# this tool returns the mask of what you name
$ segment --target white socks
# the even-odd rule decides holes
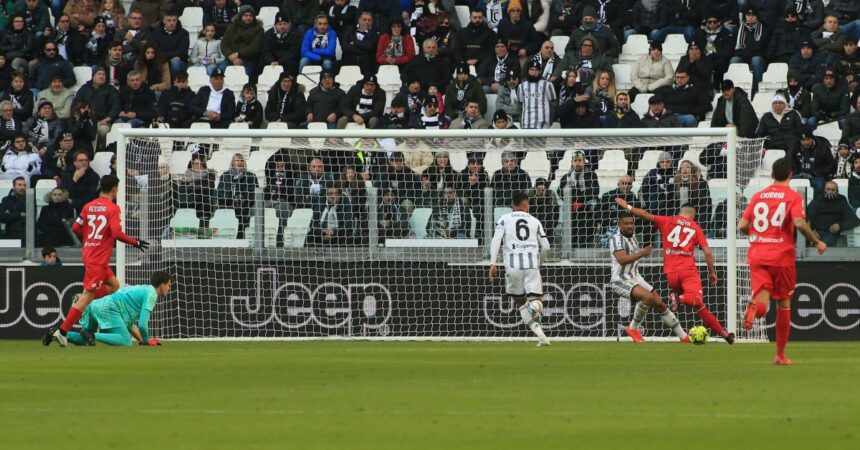
[[[660,313],[660,317],[662,321],[667,327],[671,328],[674,333],[679,339],[683,339],[686,335],[686,333],[680,325],[679,321],[673,312],[668,308],[664,312]]]
[[[533,332],[537,336],[541,342],[548,340],[542,329],[541,324],[533,320],[530,312],[528,309],[528,302],[518,308],[522,318],[523,318],[524,322]]]
[[[640,301],[637,304],[635,308],[633,318],[631,322],[630,327],[638,330],[641,324],[647,315],[651,308]]]

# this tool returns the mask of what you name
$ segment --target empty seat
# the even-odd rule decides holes
[[[636,96],[635,101],[631,105],[631,109],[637,113],[640,117],[647,113],[649,109],[648,101],[653,94],[645,93]]]
[[[380,65],[377,75],[378,82],[381,88],[387,91],[391,91],[396,92],[400,90],[402,84],[401,81],[398,66],[394,65]]]
[[[359,66],[351,65],[341,66],[338,76],[338,80],[341,85],[345,91],[358,82],[363,79],[363,75],[360,70]]]
[[[740,87],[748,93],[752,93],[753,76],[747,64],[745,63],[731,63],[724,77],[726,79],[733,80],[735,87]]]
[[[566,46],[568,45],[569,40],[569,36],[552,36],[550,40],[551,40],[554,46],[554,52],[562,56],[564,55]]]
[[[73,68],[76,80],[76,84],[72,88],[73,91],[77,91],[82,86],[91,80],[92,74],[92,68],[89,66],[77,66]]]
[[[629,36],[627,40],[622,47],[622,51],[619,57],[621,62],[631,62],[635,61],[640,57],[649,53],[649,43],[646,35],[642,34],[635,34]]]
[[[187,169],[192,156],[192,152],[188,151],[176,151],[171,153],[170,157],[169,166],[169,170],[171,174],[184,174]]]
[[[676,60],[686,54],[688,45],[686,40],[683,34],[669,34],[666,38],[663,44],[663,53],[669,57]]]
[[[751,103],[757,116],[760,117],[764,114],[771,111],[772,105],[773,94],[759,92],[753,99]]]
[[[788,65],[785,63],[770,63],[767,69],[762,76],[762,80],[759,86],[758,92],[774,92],[787,86],[787,79]]]
[[[611,176],[617,174],[617,176],[623,175],[627,171],[628,163],[622,150],[608,150],[603,153],[603,157],[599,160],[598,165],[597,172],[607,174],[604,176]]]
[[[213,239],[236,239],[238,234],[239,222],[233,209],[223,208],[215,211],[209,223],[209,226],[212,230],[212,235]]]
[[[183,28],[187,30],[192,42],[196,42],[196,35],[202,27],[203,23],[203,9],[200,7],[185,7],[180,18]]]
[[[529,173],[533,181],[538,178],[548,178],[550,167],[549,160],[544,152],[533,152],[527,152],[525,158],[521,161],[520,165],[522,169]]]
[[[257,84],[258,96],[262,93],[268,91],[274,84],[278,82],[280,75],[283,71],[283,67],[279,65],[268,65],[264,67],[263,71],[258,78]]]
[[[416,238],[423,239],[427,237],[427,225],[432,214],[432,208],[415,208],[409,218],[409,224],[410,234]]]
[[[301,208],[293,211],[287,222],[286,229],[284,233],[284,247],[302,248],[305,244],[307,235],[309,231],[313,216],[313,211],[308,208]]]
[[[187,68],[189,86],[194,92],[198,91],[201,87],[206,86],[209,82],[209,78],[205,67],[191,66]]]
[[[233,157],[236,152],[224,150],[213,151],[207,163],[208,169],[215,171],[219,175],[229,169]]]
[[[615,77],[616,88],[619,90],[627,90],[633,87],[631,72],[632,69],[630,65],[626,64],[613,64],[613,70]]]
[[[272,248],[276,247],[279,222],[275,208],[264,208],[263,235],[262,239],[263,243],[263,246],[267,248]],[[253,216],[249,219],[249,223],[245,233],[247,239],[253,241],[257,240],[257,216]]]
[[[487,110],[485,116],[485,118],[489,124],[492,122],[496,109],[497,94],[486,94]]]
[[[319,131],[328,130],[327,123],[323,122],[311,122],[307,124],[307,130],[317,130]],[[312,147],[317,149],[322,148],[325,144],[325,138],[310,138],[309,141]]]
[[[96,152],[93,160],[91,164],[92,169],[101,177],[102,176],[109,175],[111,171],[110,162],[114,154],[111,152]]]
[[[51,191],[57,187],[58,183],[53,179],[41,179],[35,181],[35,193],[37,209],[41,209],[41,207],[47,204],[49,200],[48,197]],[[7,192],[3,191],[0,195],[5,196]]]
[[[456,15],[458,20],[461,27],[464,28],[469,24],[470,20],[470,13],[469,6],[463,5],[456,5],[455,8]]]
[[[815,135],[824,137],[833,144],[837,142],[841,137],[841,131],[838,122],[832,122],[821,125],[818,125],[814,132]]]
[[[175,238],[196,238],[198,229],[200,228],[200,220],[197,216],[195,210],[190,208],[181,208],[183,209],[178,209],[170,221],[170,227],[173,229]]]
[[[237,99],[241,96],[242,87],[249,82],[249,78],[245,71],[245,66],[239,66],[231,65],[226,68],[225,73],[225,86],[233,91]]]
[[[760,167],[757,172],[759,176],[763,176],[765,177],[770,176],[772,169],[773,163],[779,159],[785,156],[785,151],[777,149],[768,149],[765,153]]]
[[[279,8],[275,6],[265,6],[261,8],[257,17],[262,23],[265,31],[266,31],[273,27],[275,23],[275,18],[279,11]]]

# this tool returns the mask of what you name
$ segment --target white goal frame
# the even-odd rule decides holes
[[[730,332],[738,332],[738,246],[736,233],[734,229],[738,216],[736,199],[739,194],[737,186],[737,136],[734,127],[721,128],[658,128],[606,129],[551,129],[529,130],[447,130],[441,131],[417,130],[361,129],[342,130],[270,129],[253,130],[243,129],[178,129],[156,128],[114,128],[117,138],[117,174],[125,174],[127,166],[126,155],[128,138],[192,138],[204,135],[208,138],[335,138],[350,139],[373,138],[379,139],[390,138],[447,138],[489,139],[494,138],[659,138],[717,138],[727,143],[726,206],[726,281],[727,297],[726,329]],[[117,243],[116,258],[116,275],[122,285],[126,284],[127,245]],[[423,337],[419,339],[403,338],[409,340],[520,340],[516,338],[443,338]],[[120,182],[117,202],[119,207],[126,211],[125,185]],[[338,337],[314,338],[317,339],[338,339]],[[350,340],[363,338],[345,337]],[[569,151],[576,149],[572,147],[564,149]]]

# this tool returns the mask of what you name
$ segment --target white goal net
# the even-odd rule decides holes
[[[719,283],[710,287],[701,253],[696,257],[703,275],[705,303],[728,330],[735,331],[749,294],[744,239],[736,235],[736,217],[745,205],[744,192],[761,172],[761,141],[736,139],[729,131],[718,129],[630,130],[476,130],[439,132],[376,130],[119,130],[117,172],[123,174],[120,202],[128,231],[153,243],[145,254],[122,245],[118,253],[118,274],[124,284],[145,283],[154,269],[176,274],[175,291],[157,308],[151,325],[154,335],[166,338],[278,338],[517,339],[531,336],[500,280],[488,281],[489,248],[495,218],[509,210],[512,191],[529,190],[531,213],[543,222],[553,249],[542,271],[545,303],[543,329],[554,339],[623,339],[635,305],[612,294],[608,237],[615,231],[618,209],[613,200],[618,195],[656,214],[675,215],[681,203],[694,203],[716,258]],[[656,251],[638,264],[643,275],[667,300],[659,237],[650,224],[637,222],[638,241],[652,244]],[[653,312],[642,326],[646,340],[671,336]],[[678,315],[685,329],[701,323],[693,310],[682,305]],[[741,339],[764,339],[764,332],[758,327]]]

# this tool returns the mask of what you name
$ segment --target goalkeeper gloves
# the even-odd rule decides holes
[[[150,244],[146,241],[138,239],[136,245],[135,243],[134,247],[142,251],[146,251],[148,248]]]
[[[147,341],[149,342],[139,341],[139,345],[144,346],[161,346],[161,341],[155,338],[151,338]]]

